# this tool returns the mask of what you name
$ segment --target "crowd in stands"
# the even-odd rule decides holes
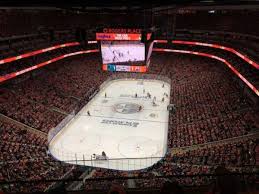
[[[153,166],[142,171],[134,171],[129,173],[103,169],[95,169],[94,177],[125,177],[129,176],[144,177],[178,175],[190,175],[209,174],[213,173],[217,165],[224,165],[232,168],[236,167],[240,169],[255,165],[255,148],[258,143],[254,138],[232,142],[224,142],[224,141],[248,135],[258,130],[258,113],[252,105],[248,103],[241,90],[234,83],[232,79],[234,75],[225,69],[224,64],[211,59],[181,54],[169,54],[153,53],[150,66],[149,73],[163,75],[171,78],[171,103],[176,105],[176,114],[170,114],[170,120],[168,132],[168,153],[165,158]],[[47,133],[65,118],[64,114],[73,111],[85,94],[92,88],[97,87],[109,77],[110,73],[102,71],[98,53],[89,55],[76,56],[43,68],[39,74],[17,84],[11,82],[1,86],[0,97],[0,113],[20,123],[12,124],[6,121],[0,124],[0,135],[1,139],[0,146],[0,180],[19,180],[26,179],[31,180],[61,178],[75,166],[71,165],[62,165],[47,155]],[[176,179],[182,185],[205,185],[211,183],[212,177],[187,177]],[[50,183],[36,183],[28,188],[26,185],[16,184],[12,191],[42,191],[48,187]],[[154,179],[136,179],[135,183],[137,187],[159,187],[165,182]],[[171,154],[170,150],[195,145],[217,142],[217,144],[176,154]],[[85,184],[86,190],[109,187],[112,182],[100,182]],[[21,129],[21,123],[26,125],[46,135],[36,134],[29,130]],[[128,181],[122,180],[112,181],[126,187]],[[36,57],[35,62],[41,60]],[[7,191],[8,188],[1,188]]]
[[[251,36],[246,34],[241,34],[233,32],[217,32],[205,30],[200,31],[200,30],[194,32],[191,30],[180,30],[176,31],[175,39],[178,40],[190,41],[195,42],[204,42],[206,39],[206,43],[215,44],[235,49],[235,50],[251,59],[257,62],[259,58],[258,54],[259,48],[258,44],[259,40],[259,37],[255,36]]]
[[[172,133],[172,142],[168,142],[174,147],[187,146],[225,139],[247,134],[248,132],[258,128],[258,123],[256,113],[243,96],[240,90],[238,90],[231,80],[231,76],[226,77],[224,73],[224,65],[214,60],[193,56],[189,58],[184,55],[176,55],[166,56],[173,59],[164,62],[163,72],[172,78],[171,102],[176,104],[177,109],[175,117],[170,117],[170,125]],[[174,58],[183,59],[173,66],[176,68],[170,68],[170,62],[176,59]],[[192,65],[195,59],[199,61],[195,67]],[[193,76],[195,72],[199,72],[197,77]]]
[[[115,176],[116,178],[123,177],[121,178],[126,177],[128,176],[128,172],[124,171],[124,172],[117,171],[106,169],[96,168],[91,178],[95,178],[97,179],[96,181],[86,182],[84,186],[86,190],[100,190],[100,188],[105,190],[109,188],[112,184],[116,184],[120,185],[124,187],[127,187],[127,180],[114,179]],[[98,178],[103,178],[101,177],[110,178],[110,180],[100,181],[98,181]]]
[[[258,88],[259,84],[258,74],[258,70],[253,66],[245,61],[240,57],[234,54],[220,49],[208,47],[200,46],[191,46],[175,44],[173,48],[176,49],[192,51],[197,52],[205,53],[214,55],[220,57],[224,59],[228,62],[239,72],[249,81],[256,87]]]
[[[11,124],[1,121],[0,130],[1,141],[0,146],[1,151],[0,158],[1,159],[0,166],[1,166],[0,179],[5,181],[12,180],[21,180],[27,178],[30,180],[34,180],[42,178],[57,179],[61,177],[72,168],[70,165],[65,166],[55,162],[51,157],[47,155],[47,134],[49,130],[57,125],[66,116],[54,110],[59,109],[68,113],[75,109],[80,99],[91,87],[99,85],[108,77],[101,74],[97,56],[86,57],[75,57],[71,60],[67,60],[66,63],[60,62],[50,67],[46,67],[45,71],[40,76],[32,77],[18,85],[10,84],[1,88],[1,95],[0,99],[1,107],[0,113],[39,131],[46,133],[46,136],[42,137],[27,130],[21,129],[21,124]],[[51,183],[26,187],[21,185],[14,186],[17,190],[11,187],[11,191],[34,191],[39,190],[43,191]]]
[[[1,65],[0,70],[0,76],[2,76],[15,72],[23,70],[23,69],[31,67],[55,58],[67,54],[75,52],[81,50],[87,50],[82,46],[81,45],[77,46],[65,47],[63,48],[46,52],[26,58],[25,58]]]
[[[59,178],[68,171],[71,170],[72,166],[66,165],[58,165],[52,158],[47,156],[47,143],[46,138],[26,130],[16,125],[8,123],[1,122],[0,127],[1,131],[0,135],[1,139],[0,146],[1,153],[0,158],[0,167],[1,165],[0,180],[3,181],[12,181],[35,180],[49,177],[50,178],[57,179]],[[21,184],[6,185],[2,185],[2,190],[8,190],[14,192],[27,192],[31,191],[44,190],[51,183],[41,183],[37,185],[29,184],[31,185]]]
[[[206,165],[213,166],[219,164],[223,164],[226,166],[240,166],[240,167],[244,166],[255,165],[255,150],[256,142],[253,140],[239,140],[238,143],[221,143],[218,145],[210,147],[207,146],[203,148],[201,148],[194,150],[190,150],[184,153],[176,154],[175,154],[173,158],[173,162],[178,163],[185,163],[201,165]]]
[[[24,53],[34,51],[40,49],[46,48],[55,45],[75,41],[75,39],[71,38],[67,40],[59,39],[51,40],[50,37],[49,33],[44,33],[46,34],[35,34],[13,38],[8,38],[1,40],[0,38],[0,51],[1,51],[0,55],[0,59],[4,59],[10,57],[16,56]]]
[[[215,31],[236,32],[254,35],[258,35],[258,28],[256,28],[256,24],[257,26],[259,21],[254,18],[258,18],[258,11],[244,11],[240,10],[225,12],[221,10],[215,10],[215,13],[210,13],[206,10],[207,11],[200,11],[199,13],[181,14],[177,14],[176,19],[176,28],[179,29],[205,30]]]

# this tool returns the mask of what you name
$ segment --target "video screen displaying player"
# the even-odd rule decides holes
[[[101,49],[103,64],[115,63],[126,62],[134,62],[145,61],[145,44],[138,41],[102,41],[101,44]]]

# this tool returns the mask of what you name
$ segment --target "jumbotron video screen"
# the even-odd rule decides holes
[[[114,63],[112,64],[123,63],[133,63],[144,62],[145,60],[145,44],[140,42],[141,41],[101,41],[101,51],[103,64],[107,64]]]

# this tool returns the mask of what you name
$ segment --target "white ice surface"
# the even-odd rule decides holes
[[[143,169],[151,166],[156,163],[165,155],[167,146],[168,120],[169,114],[167,107],[169,103],[169,99],[163,94],[166,93],[170,96],[170,85],[158,80],[144,80],[144,81],[132,79],[120,79],[108,82],[92,99],[89,103],[84,106],[80,111],[51,141],[49,147],[50,154],[58,160],[63,161],[68,163],[122,170],[134,170]],[[114,106],[119,103],[132,103],[140,105],[144,108],[139,112],[127,114],[116,112]],[[97,161],[91,159],[92,154],[101,154],[104,150],[109,160],[103,161]],[[157,106],[153,106],[152,102],[154,95],[156,99]],[[152,95],[151,99],[147,99],[147,91]],[[86,115],[88,110],[92,116]],[[137,126],[127,126],[133,123]],[[121,122],[120,125],[115,123],[115,121]],[[138,98],[134,97],[137,92]],[[161,101],[164,96],[165,102]],[[79,161],[81,160],[89,160],[87,161]],[[107,96],[105,99],[105,92]]]

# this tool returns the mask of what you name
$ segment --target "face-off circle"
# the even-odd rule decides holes
[[[123,103],[119,103],[114,105],[114,107],[113,107],[116,112],[123,114],[131,114],[139,112],[144,108],[142,106],[135,103],[129,103],[125,102]]]
[[[153,157],[159,156],[155,154],[158,153],[159,149],[158,145],[156,141],[146,137],[140,136],[131,136],[121,140],[118,145],[118,150],[121,155],[126,158],[141,158],[151,156],[155,156]]]

